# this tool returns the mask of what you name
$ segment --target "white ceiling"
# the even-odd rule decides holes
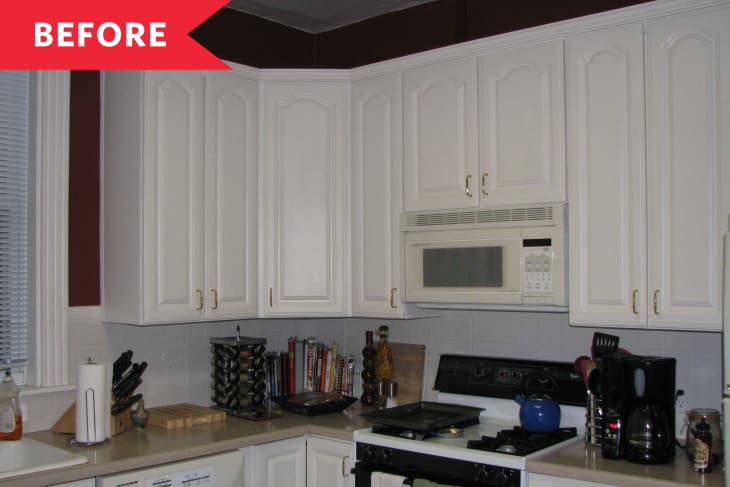
[[[301,30],[312,33],[318,33],[344,26],[387,13],[430,2],[435,0],[231,0],[227,6],[233,9],[260,17]]]

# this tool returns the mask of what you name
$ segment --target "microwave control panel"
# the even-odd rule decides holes
[[[551,293],[553,289],[553,250],[550,239],[525,239],[523,242],[523,291],[530,293]]]

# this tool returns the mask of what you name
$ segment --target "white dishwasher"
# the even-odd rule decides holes
[[[140,469],[102,476],[96,478],[96,487],[244,487],[244,450],[236,450],[228,452]]]

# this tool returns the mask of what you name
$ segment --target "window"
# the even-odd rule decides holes
[[[28,356],[29,296],[28,236],[29,232],[29,154],[30,74],[25,71],[0,71],[0,368],[11,367],[16,383],[25,384],[27,360]]]
[[[11,229],[7,238],[0,234],[0,315],[0,370],[10,363],[17,369],[16,381],[38,387],[40,392],[49,391],[59,387],[66,388],[68,383],[67,280],[67,244],[69,76],[69,71],[43,71],[21,72],[0,71],[0,176],[8,179],[0,182],[0,198],[9,198],[9,193],[20,190],[21,169],[4,169],[9,160],[25,159],[26,183],[26,230],[25,242]],[[0,233],[5,231],[4,225],[18,223],[21,218],[3,215],[0,221]],[[15,284],[15,276],[21,261],[25,267],[24,284]],[[18,250],[24,248],[25,257],[4,255],[11,247],[11,241]],[[2,199],[0,212],[11,214]],[[17,142],[18,136],[26,138],[24,142]],[[17,203],[8,204],[16,210]],[[25,157],[19,154],[24,150]]]

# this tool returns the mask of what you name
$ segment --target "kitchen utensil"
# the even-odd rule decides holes
[[[132,350],[128,350],[122,353],[118,359],[113,363],[113,372],[112,383],[115,384],[120,381],[125,371],[128,369],[132,362],[131,361],[133,354]]]
[[[574,366],[575,370],[582,378],[585,384],[587,382],[586,367],[587,362],[592,359],[585,355],[581,355],[574,360]]]
[[[521,405],[519,413],[521,426],[529,432],[547,432],[556,430],[560,424],[560,407],[558,403],[558,385],[552,377],[543,373],[530,374],[523,380],[521,388],[523,393],[514,399]]]
[[[598,332],[594,332],[591,350],[593,360],[596,362],[606,355],[617,351],[620,338],[616,336]]]
[[[116,416],[124,412],[130,408],[142,398],[142,394],[136,394],[117,402],[112,406],[111,411],[112,416]]]

